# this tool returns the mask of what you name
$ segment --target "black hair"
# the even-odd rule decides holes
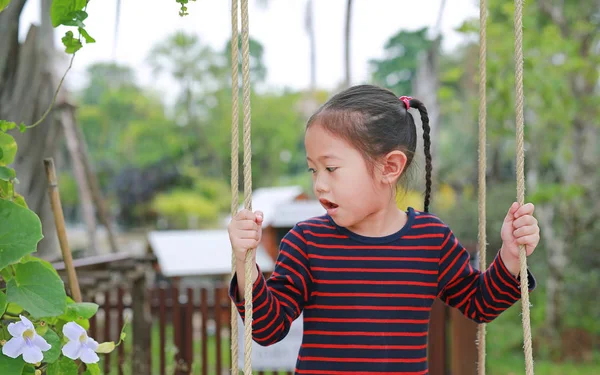
[[[307,122],[306,130],[317,121],[328,131],[346,140],[362,153],[372,173],[377,160],[391,151],[399,150],[405,153],[407,157],[407,162],[404,171],[410,166],[414,157],[417,143],[417,135],[415,122],[404,101],[389,90],[373,85],[358,85],[349,88],[335,95],[322,106]],[[418,110],[420,114],[423,128],[426,180],[424,204],[424,211],[428,213],[430,203],[432,182],[431,178],[432,170],[430,131],[428,112],[423,103],[416,99],[408,98],[409,106]]]

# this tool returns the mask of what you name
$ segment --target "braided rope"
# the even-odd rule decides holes
[[[243,133],[244,155],[243,165],[244,179],[244,205],[247,210],[252,210],[252,184],[251,161],[251,118],[250,95],[249,54],[249,33],[248,0],[241,0],[242,22],[242,68],[243,102]],[[249,249],[246,255],[245,264],[245,341],[244,353],[245,355],[244,370],[244,375],[252,375],[251,353],[252,351],[252,285],[251,281],[254,264],[253,258],[255,249]]]
[[[487,164],[486,157],[486,96],[486,49],[487,39],[486,35],[487,9],[486,0],[480,0],[480,39],[479,72],[480,76],[479,87],[479,151],[478,182],[479,220],[478,233],[479,255],[479,269],[483,272],[486,268],[486,168]],[[485,323],[481,323],[478,327],[477,341],[478,349],[478,375],[485,375],[486,345],[486,327]]]
[[[514,16],[515,38],[515,84],[516,88],[515,97],[516,127],[516,146],[517,198],[519,205],[524,205],[524,199],[525,182],[524,173],[524,115],[523,111],[524,103],[523,80],[523,16],[523,0],[515,0],[515,12]],[[522,305],[522,319],[524,335],[524,347],[526,371],[526,375],[534,375],[533,365],[532,342],[530,322],[530,306],[529,299],[526,252],[524,246],[521,245],[519,254],[520,266]]]
[[[238,44],[239,39],[238,32],[238,0],[232,0],[231,5],[231,17],[232,37],[231,41],[232,87],[232,115],[231,138],[231,211],[232,218],[236,214],[238,204],[239,196],[238,192],[239,188],[239,123],[239,82],[238,61],[239,57]],[[235,304],[231,300],[231,374],[239,374],[238,363],[238,354],[239,350],[238,337],[238,313]],[[236,271],[236,256],[232,250],[232,276]]]

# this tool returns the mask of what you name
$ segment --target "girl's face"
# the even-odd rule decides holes
[[[371,215],[385,208],[390,203],[390,186],[379,179],[377,169],[371,174],[361,153],[344,140],[333,135],[317,123],[313,123],[307,130],[305,136],[305,145],[309,170],[312,174],[314,193],[328,213],[335,221],[339,225],[350,229]]]

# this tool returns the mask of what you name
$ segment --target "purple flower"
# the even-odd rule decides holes
[[[63,334],[70,340],[62,349],[62,354],[73,360],[80,359],[87,364],[99,362],[99,358],[95,351],[98,347],[98,342],[88,336],[84,328],[73,322],[69,322],[63,326]]]
[[[25,317],[20,315],[21,322],[11,323],[7,326],[9,333],[13,336],[2,348],[2,353],[7,356],[12,358],[16,358],[21,355],[23,356],[23,360],[28,363],[33,364],[43,361],[43,355],[42,351],[48,351],[51,347],[45,340],[43,337],[39,336],[35,330],[33,323]]]

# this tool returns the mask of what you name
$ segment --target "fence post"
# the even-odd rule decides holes
[[[149,298],[145,274],[134,280],[131,294],[132,296],[133,321],[132,326],[133,331],[132,374],[151,374],[150,364],[150,358],[151,354],[148,349],[150,347],[152,323]]]

